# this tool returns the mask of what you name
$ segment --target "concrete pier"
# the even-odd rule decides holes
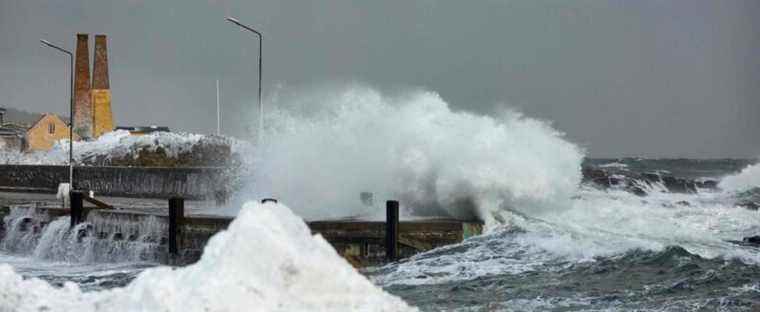
[[[145,233],[136,233],[137,229],[150,227],[159,234],[151,239],[162,256],[146,260],[175,265],[191,264],[199,259],[206,244],[212,235],[225,229],[232,221],[233,217],[202,215],[188,213],[184,208],[184,204],[174,203],[176,212],[172,214],[167,200],[165,209],[133,210],[128,207],[116,207],[116,209],[100,209],[86,206],[81,209],[81,222],[91,222],[83,231],[88,233],[77,233],[83,237],[93,237],[115,245],[122,241],[136,240]],[[311,221],[306,222],[312,233],[322,235],[335,249],[341,255],[356,267],[379,265],[391,261],[386,254],[386,222],[354,219]],[[457,243],[469,237],[481,234],[483,226],[481,222],[474,220],[468,221],[440,218],[428,218],[416,220],[402,220],[398,222],[396,256],[390,259],[402,259],[438,247]],[[14,205],[0,210],[0,214],[7,215],[14,209],[35,209],[30,224],[41,229],[56,218],[69,216],[71,210],[38,204],[30,205]],[[90,221],[94,219],[110,220],[106,223]],[[180,207],[184,216],[179,221]],[[171,222],[171,216],[175,216],[175,222]],[[39,235],[45,231],[40,229]]]

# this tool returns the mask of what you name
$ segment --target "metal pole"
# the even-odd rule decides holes
[[[219,91],[219,81],[217,78],[216,83],[216,95],[217,115],[217,127],[216,134],[219,135],[220,135],[221,131],[220,130],[220,123],[221,115],[220,110]]]
[[[70,109],[69,132],[69,188],[74,191],[73,176],[73,138],[74,116],[74,70],[74,59],[73,54],[69,53],[70,59]]]
[[[53,44],[47,40],[41,39],[40,41],[45,45],[49,47],[53,48],[68,55],[70,59],[70,110],[69,133],[70,142],[69,143],[69,180],[70,190],[74,190],[73,177],[73,141],[74,113],[74,55],[69,51],[58,46]]]
[[[258,93],[259,115],[259,121],[258,140],[259,146],[263,146],[263,138],[264,116],[264,109],[262,99],[262,59],[263,41],[263,37],[260,33],[256,32],[259,36],[259,49],[258,68],[259,72],[258,73],[259,77],[258,84]]]
[[[259,79],[258,84],[258,93],[259,115],[258,142],[260,146],[263,142],[263,137],[264,119],[263,117],[264,111],[262,99],[262,62],[263,40],[263,35],[258,31],[248,26],[243,24],[236,19],[231,17],[227,17],[226,20],[235,24],[242,28],[247,30],[257,35],[259,39],[259,47],[258,70]]]

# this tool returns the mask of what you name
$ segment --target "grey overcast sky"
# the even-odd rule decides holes
[[[257,42],[222,19],[229,14],[264,32],[264,93],[278,85],[298,87],[337,81],[361,82],[382,90],[404,87],[421,88],[439,93],[454,109],[491,114],[508,105],[534,117],[549,120],[571,140],[586,148],[591,156],[708,157],[755,157],[760,155],[760,18],[760,0],[622,1],[545,1],[523,0],[445,1],[416,0],[390,1],[256,1],[212,0],[208,1],[0,0],[0,106],[64,113],[67,109],[67,59],[54,51],[40,47],[39,38],[45,38],[73,49],[75,32],[109,34],[110,73],[115,117],[119,125],[166,125],[176,129],[206,133],[215,130],[214,79],[222,79],[226,123],[231,126],[246,120],[243,108],[255,104]]]

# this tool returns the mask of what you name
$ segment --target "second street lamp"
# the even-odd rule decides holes
[[[41,43],[47,46],[57,50],[64,53],[68,55],[70,59],[70,103],[69,136],[69,186],[72,191],[74,189],[73,178],[73,138],[74,116],[74,100],[73,96],[74,92],[74,59],[73,54],[69,51],[58,46],[53,44],[47,40],[41,39]]]
[[[262,97],[262,51],[263,35],[258,31],[248,26],[243,24],[235,18],[231,17],[227,17],[226,20],[236,25],[257,35],[259,39],[259,43],[258,74],[259,78],[258,83],[258,93],[259,115],[258,144],[262,144],[263,128],[263,116],[264,112],[262,100],[261,95]]]

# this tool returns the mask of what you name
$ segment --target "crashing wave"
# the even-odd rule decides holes
[[[739,174],[728,176],[722,179],[720,183],[720,187],[727,190],[738,191],[736,192],[746,191],[751,189],[760,187],[760,164],[756,164],[745,167]]]
[[[431,92],[419,91],[400,96],[390,96],[366,87],[354,86],[348,88],[279,95],[272,106],[277,109],[268,114],[263,157],[251,184],[257,193],[253,197],[273,196],[287,199],[292,206],[300,208],[298,214],[308,218],[382,213],[381,207],[364,207],[358,197],[361,192],[372,192],[379,199],[399,199],[406,212],[416,215],[440,215],[464,218],[479,217],[487,222],[492,221],[494,212],[512,209],[535,212],[555,209],[572,196],[580,181],[580,169],[583,153],[577,146],[566,141],[562,133],[552,128],[549,123],[526,117],[514,111],[508,111],[496,117],[453,111],[439,95]]]

